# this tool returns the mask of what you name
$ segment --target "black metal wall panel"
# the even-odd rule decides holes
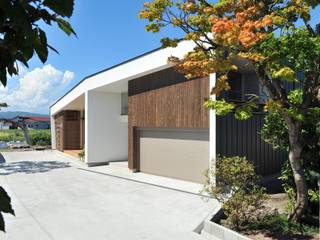
[[[222,117],[217,116],[217,154],[224,156],[244,156],[254,164],[257,173],[264,176],[279,173],[281,169],[281,165],[287,157],[287,152],[279,150],[274,150],[271,145],[266,143],[261,139],[260,132],[264,122],[265,113],[255,113],[251,119],[244,121],[235,120],[233,113]]]

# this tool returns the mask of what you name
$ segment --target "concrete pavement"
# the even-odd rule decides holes
[[[88,168],[73,158],[54,151],[46,151],[42,152],[14,152],[2,153],[7,163],[0,163],[0,185],[6,189],[12,198],[14,208],[16,213],[16,217],[5,215],[7,234],[0,233],[0,239],[18,240],[23,239],[33,240],[60,239],[73,240],[90,239],[94,240],[149,239],[203,239],[193,231],[207,216],[217,208],[217,202],[212,200],[206,201],[197,195],[185,192],[183,187],[182,191],[170,190],[176,180],[170,180],[169,188],[158,186],[147,181],[142,183],[148,176],[144,176],[138,181],[126,178],[131,174],[123,172],[125,177],[113,176],[107,167]],[[152,182],[159,182],[164,186],[166,181],[153,178]],[[177,185],[183,185],[181,181],[177,181]]]

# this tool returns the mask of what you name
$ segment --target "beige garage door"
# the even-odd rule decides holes
[[[207,129],[203,130],[188,130],[166,129],[143,129],[139,131],[139,157],[140,171],[153,174],[181,179],[196,182],[204,182],[204,172],[208,169],[209,161],[209,132]]]

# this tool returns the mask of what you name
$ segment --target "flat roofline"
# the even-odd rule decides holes
[[[157,48],[152,50],[144,53],[135,57],[129,59],[112,66],[97,72],[92,74],[85,77],[69,90],[62,96],[52,104],[50,105],[49,109],[50,109],[57,103],[67,95],[78,86],[87,79],[97,75],[115,68],[120,66],[138,59],[145,56],[153,53],[164,48],[160,47],[159,47]]]

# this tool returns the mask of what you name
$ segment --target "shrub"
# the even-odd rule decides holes
[[[280,214],[276,212],[269,213],[265,215],[258,221],[252,223],[248,225],[245,232],[249,233],[260,232],[271,239],[319,239],[317,238],[319,231],[319,225],[318,227],[315,220],[315,224],[297,223],[290,221],[285,214]]]
[[[33,129],[28,131],[32,142],[35,145],[45,146],[51,144],[51,137],[50,130],[45,129],[41,130],[33,130]],[[4,142],[15,141],[25,141],[24,135],[22,130],[20,129],[12,129],[8,130],[0,130],[0,141],[6,141]]]
[[[227,218],[224,222],[229,227],[239,230],[246,224],[256,220],[262,212],[264,208],[263,203],[266,198],[265,189],[258,186],[259,177],[255,173],[253,165],[243,157],[233,156],[235,157],[218,157],[215,169],[209,169],[203,191],[207,193],[212,197],[217,199],[222,204],[222,208]],[[216,184],[211,180],[215,177],[216,179]]]
[[[0,141],[8,142],[11,141],[24,141],[24,137],[23,132],[19,129],[11,129],[9,130],[0,130]]]
[[[45,146],[50,145],[51,143],[51,136],[50,131],[46,130],[32,130],[34,131],[29,131],[30,136],[31,140],[34,145]]]

